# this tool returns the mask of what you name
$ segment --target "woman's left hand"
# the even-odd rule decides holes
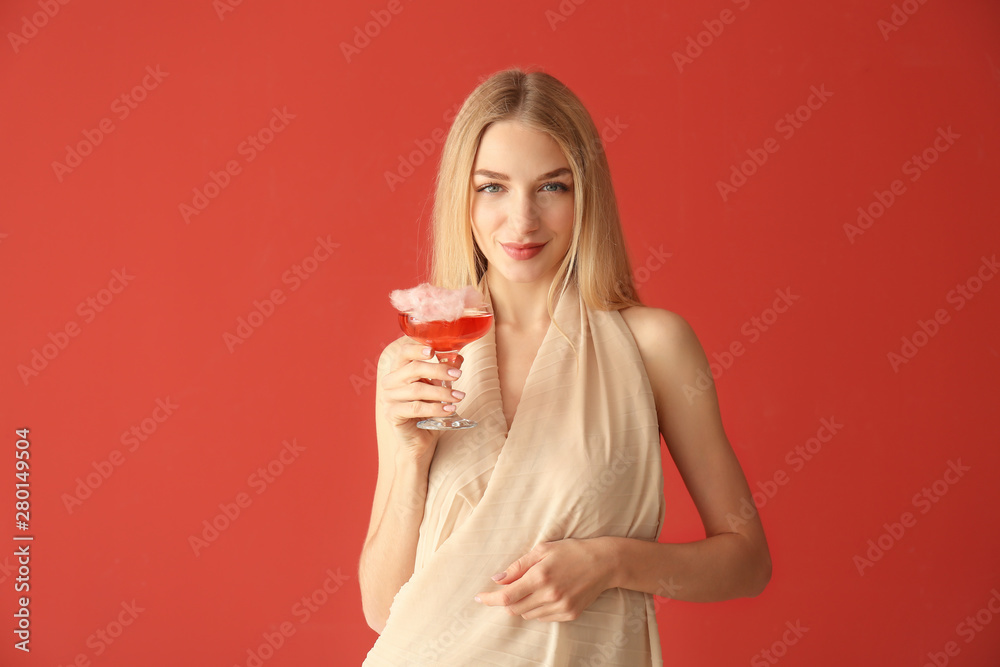
[[[488,606],[504,606],[509,614],[518,615],[527,620],[556,621],[574,621],[605,590],[612,587],[611,583],[614,572],[614,559],[608,543],[599,537],[587,539],[567,539],[541,543],[509,566],[496,582],[504,587],[498,591],[478,593],[477,600]]]

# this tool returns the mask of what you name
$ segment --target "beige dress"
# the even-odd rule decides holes
[[[651,387],[632,335],[619,312],[590,310],[572,285],[559,299],[553,315],[580,352],[579,363],[566,339],[551,324],[531,367],[509,434],[502,411],[493,328],[482,338],[464,347],[463,375],[453,386],[467,393],[458,412],[480,423],[475,429],[443,432],[430,467],[426,502],[417,545],[415,571],[394,598],[385,627],[363,664],[368,667],[400,667],[405,665],[500,666],[543,665],[549,667],[607,665],[635,667],[663,665],[652,594],[618,588],[606,590],[573,622],[532,621],[508,614],[503,607],[482,605],[473,599],[477,593],[503,588],[490,579],[542,541],[615,535],[656,542],[665,516],[659,430]]]

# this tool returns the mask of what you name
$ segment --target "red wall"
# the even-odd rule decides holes
[[[578,93],[603,131],[643,301],[684,315],[714,359],[724,424],[757,497],[773,555],[774,577],[762,597],[715,604],[665,603],[658,616],[668,665],[995,665],[1000,652],[996,388],[1000,233],[997,222],[1000,74],[1000,9],[989,1],[707,2],[509,2],[499,6],[456,2],[70,2],[17,0],[0,5],[4,214],[0,226],[3,335],[0,351],[0,511],[7,519],[0,556],[0,665],[247,665],[267,635],[290,630],[266,665],[359,664],[377,636],[364,623],[356,574],[376,476],[373,369],[383,345],[398,335],[387,294],[422,281],[432,182],[448,117],[483,76],[511,65],[544,67]],[[669,515],[664,542],[702,538],[698,517],[664,448]],[[30,656],[12,648],[18,596],[14,535],[30,535]],[[14,525],[18,428],[29,428],[29,530]],[[786,290],[794,298],[782,314],[769,310]],[[191,543],[214,520],[225,529]]]

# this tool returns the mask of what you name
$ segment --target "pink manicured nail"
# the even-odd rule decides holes
[[[498,582],[499,581],[505,577],[505,572],[501,572],[492,576],[493,580]]]
[[[478,595],[474,597],[474,600],[479,603],[481,603],[481,600],[479,596]]]

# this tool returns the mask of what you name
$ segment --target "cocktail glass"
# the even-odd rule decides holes
[[[432,348],[439,363],[455,364],[461,348],[486,334],[492,325],[493,314],[489,305],[484,304],[476,307],[465,308],[462,316],[454,321],[437,320],[425,321],[416,320],[410,312],[399,312],[399,323],[404,334]],[[418,428],[430,430],[456,430],[474,428],[478,422],[462,417],[456,412],[450,415],[422,420],[417,423]],[[452,381],[442,381],[440,385],[451,389]]]

